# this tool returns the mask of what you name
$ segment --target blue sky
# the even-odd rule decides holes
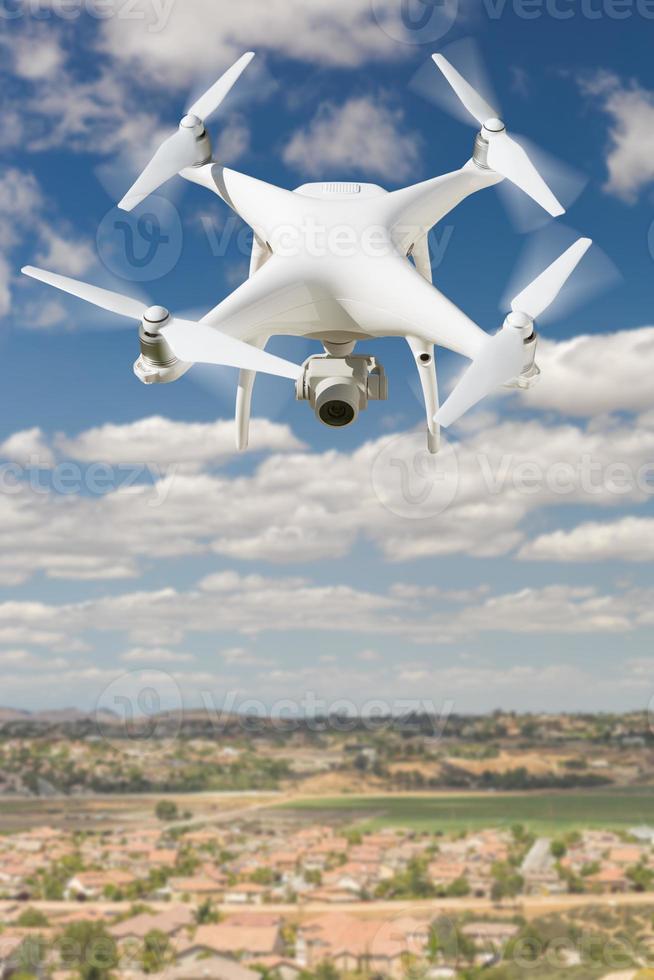
[[[652,3],[609,0],[427,4],[413,0],[412,15],[426,18],[422,32],[402,27],[398,0],[227,2],[188,0],[93,3],[3,0],[0,208],[0,295],[4,410],[1,415],[0,702],[29,708],[106,703],[120,690],[154,686],[164,702],[263,702],[378,698],[453,705],[456,710],[646,708],[651,696],[654,417],[648,359],[654,352],[651,314],[654,81],[651,76]],[[408,352],[399,340],[370,345],[390,374],[391,400],[371,408],[345,433],[322,428],[279,380],[258,379],[251,453],[233,452],[233,373],[198,371],[174,385],[145,388],[132,375],[138,334],[17,275],[25,261],[149,298],[180,312],[205,313],[248,275],[244,230],[218,199],[177,179],[146,205],[168,240],[137,270],[127,255],[148,249],[133,216],[131,232],[113,207],[187,103],[246,49],[258,57],[211,124],[217,159],[290,189],[317,179],[363,179],[393,188],[457,168],[468,158],[475,130],[441,110],[442,86],[429,56],[440,49],[467,71],[479,47],[510,130],[527,136],[586,180],[585,188],[560,222],[545,224],[535,210],[522,208],[519,224],[495,189],[473,197],[432,232],[434,278],[439,287],[488,331],[501,325],[507,288],[582,233],[600,246],[578,282],[594,282],[595,293],[543,324],[541,385],[527,395],[492,398],[454,429],[436,471],[424,459],[423,413]],[[299,360],[312,349],[302,342],[278,340],[272,349]],[[446,391],[463,365],[443,354],[440,381]]]

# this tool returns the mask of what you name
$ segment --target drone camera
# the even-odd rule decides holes
[[[366,408],[370,400],[386,400],[388,396],[388,383],[383,367],[373,357],[352,355],[344,357],[336,357],[328,354],[311,357],[305,362],[303,373],[297,384],[297,399],[309,401],[318,419],[322,424],[335,428],[347,427],[355,422],[360,412]]]

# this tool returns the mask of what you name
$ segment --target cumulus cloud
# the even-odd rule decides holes
[[[58,452],[66,457],[87,462],[102,461],[111,465],[132,464],[148,464],[162,468],[171,467],[188,471],[198,471],[235,456],[234,425],[232,421],[218,421],[211,423],[198,423],[180,422],[158,416],[151,416],[128,424],[118,425],[109,423],[83,432],[71,439],[61,435],[54,439]],[[252,424],[252,443],[259,451],[284,453],[304,449],[303,445],[293,434],[288,426],[261,419],[253,419]]]
[[[57,313],[64,313],[60,303],[49,303],[41,311],[20,301],[12,303],[12,286],[14,282],[15,251],[27,240],[36,239],[37,260],[62,272],[76,275],[86,272],[97,260],[91,243],[72,233],[67,222],[58,219],[34,174],[19,168],[7,167],[0,176],[0,315],[7,314],[12,307],[17,322],[32,326],[43,325],[51,326],[55,323]]]
[[[37,426],[28,430],[24,430],[13,434],[0,445],[0,459],[4,459],[19,463],[22,466],[51,466],[54,461],[54,454],[43,433]]]
[[[147,648],[139,647],[128,650],[119,656],[120,662],[131,664],[138,664],[161,665],[190,663],[195,661],[195,656],[191,654],[158,647]]]
[[[560,530],[540,536],[523,546],[519,553],[520,558],[535,561],[582,562],[616,561],[644,562],[654,560],[654,519],[629,516],[616,521],[603,523],[595,522],[584,523],[568,531]]]
[[[454,609],[447,603],[426,602],[417,606],[383,592],[306,580],[302,582],[261,576],[234,575],[223,582],[219,595],[203,587],[130,592],[70,604],[33,604],[15,601],[0,604],[0,629],[54,628],[76,637],[90,632],[110,638],[125,635],[142,649],[123,658],[121,662],[170,665],[187,663],[186,653],[195,649],[200,635],[216,641],[236,633],[250,639],[256,636],[260,645],[271,652],[262,656],[240,648],[217,657],[222,677],[236,676],[274,680],[276,671],[287,672],[296,682],[300,675],[285,656],[278,661],[270,654],[279,647],[279,636],[372,636],[415,645],[414,650],[425,655],[397,661],[404,670],[427,672],[458,655],[458,645],[487,635],[547,636],[618,635],[651,628],[653,589],[627,587],[608,590],[559,584],[495,594],[480,602]],[[380,671],[378,662],[367,656],[346,658],[349,665],[363,671]],[[461,666],[472,675],[478,666],[467,658]],[[309,671],[328,669],[317,662],[305,665]],[[162,647],[162,636],[169,637]]]
[[[540,339],[537,360],[542,371],[541,379],[533,389],[514,401],[515,407],[525,406],[542,409],[554,409],[566,416],[591,417],[604,413],[625,412],[644,412],[652,407],[652,387],[649,371],[642,368],[654,361],[654,326],[608,334],[581,335],[559,342]]]
[[[580,86],[583,92],[595,101],[610,119],[609,142],[606,158],[608,177],[605,186],[605,190],[631,203],[635,202],[640,192],[654,181],[654,92],[643,88],[635,82],[626,82],[614,73],[603,71],[580,78]]]
[[[399,24],[399,6],[391,0],[382,0],[376,4],[377,18],[367,0],[270,0],[265,4],[252,0],[218,5],[212,0],[196,0],[192,3],[164,3],[159,10],[148,0],[136,0],[130,18],[112,17],[102,22],[99,47],[134,71],[166,85],[191,83],[201,72],[213,79],[247,49],[275,53],[314,64],[351,68],[373,58],[397,58],[407,53],[405,47],[393,41],[390,28]]]
[[[80,239],[72,233],[64,236],[60,231],[46,225],[41,230],[41,248],[36,257],[36,263],[46,268],[55,270],[59,273],[75,277],[83,275],[94,265],[97,260],[96,252],[91,243]]]
[[[232,560],[288,564],[341,559],[365,541],[391,562],[460,554],[483,558],[507,555],[525,545],[530,516],[573,505],[601,508],[636,507],[652,499],[648,477],[654,456],[654,413],[646,414],[624,423],[607,417],[585,426],[570,423],[550,424],[535,420],[499,421],[468,432],[439,458],[425,455],[422,434],[407,433],[379,438],[348,452],[312,452],[301,445],[287,427],[269,422],[255,423],[253,444],[268,453],[247,471],[215,470],[234,456],[232,423],[182,423],[155,417],[124,425],[108,425],[48,442],[37,430],[11,437],[5,446],[15,455],[54,451],[55,463],[44,488],[1,471],[4,493],[0,495],[0,574],[6,582],[23,581],[38,570],[56,578],[135,578],[154,560],[216,554]],[[57,461],[75,459],[82,463],[71,473]],[[429,597],[466,601],[466,594]],[[397,597],[414,600],[421,596],[415,591]]]
[[[355,97],[340,105],[325,102],[307,127],[296,132],[284,148],[283,159],[287,164],[312,176],[323,176],[334,173],[336,167],[353,174],[367,173],[396,181],[405,179],[415,172],[419,162],[421,141],[419,135],[408,131],[403,127],[404,117],[402,110],[392,108],[382,100],[369,97]]]

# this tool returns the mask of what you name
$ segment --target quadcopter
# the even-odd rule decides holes
[[[292,192],[227,168],[214,160],[206,125],[255,55],[246,53],[192,106],[174,134],[167,138],[118,206],[129,212],[176,174],[217,194],[254,231],[249,278],[198,322],[181,319],[159,305],[143,310],[143,302],[28,265],[22,272],[110,312],[139,322],[140,355],[133,368],[142,383],[168,383],[181,378],[196,362],[240,369],[236,402],[236,448],[247,449],[253,387],[258,371],[294,381],[297,398],[308,402],[320,422],[335,428],[351,425],[369,402],[388,398],[388,381],[383,367],[375,357],[354,353],[359,342],[392,336],[406,339],[416,363],[426,407],[429,452],[439,451],[441,427],[453,425],[464,413],[501,386],[527,389],[537,381],[535,320],[550,306],[592,243],[582,237],[515,298],[501,329],[493,335],[484,331],[432,284],[428,232],[468,196],[508,179],[555,218],[565,212],[523,148],[509,134],[493,108],[440,53],[432,58],[479,127],[471,159],[459,170],[390,193],[376,184],[347,182],[308,183]],[[440,407],[434,347],[444,347],[471,360],[471,364]],[[324,350],[298,365],[267,352],[266,345],[276,334],[319,340]]]

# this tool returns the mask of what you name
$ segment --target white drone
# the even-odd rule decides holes
[[[321,423],[335,427],[350,425],[371,400],[388,398],[385,372],[375,358],[353,354],[358,341],[397,335],[406,339],[416,360],[426,404],[429,451],[439,450],[441,425],[447,427],[500,385],[527,389],[537,380],[535,320],[550,306],[591,244],[590,239],[580,239],[512,301],[512,309],[499,332],[490,336],[433,286],[427,233],[467,196],[508,179],[555,217],[565,212],[522,148],[509,134],[497,114],[441,54],[432,57],[470,114],[481,124],[472,158],[460,170],[390,193],[377,185],[356,183],[309,183],[291,192],[214,163],[205,123],[223,101],[254,55],[248,52],[193,105],[175,133],[164,142],[119,206],[129,212],[176,174],[216,192],[255,232],[249,279],[197,323],[180,319],[157,305],[143,311],[143,302],[29,266],[22,272],[114,313],[139,321],[141,354],[134,367],[137,377],[146,384],[176,381],[196,362],[240,368],[236,406],[237,448],[247,448],[253,384],[258,371],[295,381],[298,399],[309,401]],[[435,344],[470,358],[472,363],[440,410],[434,353]],[[283,334],[320,340],[325,350],[299,366],[264,351],[270,337]]]

